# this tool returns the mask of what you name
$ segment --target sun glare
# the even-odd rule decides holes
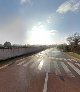
[[[37,25],[39,26],[34,26],[31,31],[30,34],[29,38],[28,39],[28,43],[31,44],[45,45],[51,44],[51,38],[50,34],[47,30],[45,26],[41,24]]]

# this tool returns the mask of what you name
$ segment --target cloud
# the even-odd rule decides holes
[[[80,0],[69,0],[60,5],[56,12],[63,14],[67,13],[68,12],[72,12],[79,11],[80,9]]]
[[[20,0],[21,5],[25,5],[30,4],[31,6],[31,3],[32,5],[31,0]]]
[[[48,31],[49,35],[53,35],[52,36],[56,34],[57,32],[57,30],[50,30]]]
[[[52,23],[52,17],[50,15],[47,20],[46,20],[48,24]]]
[[[64,19],[64,15],[62,15],[57,13],[53,13],[51,14],[46,18],[46,22],[48,26],[54,25],[57,24]]]
[[[51,23],[55,24],[57,20],[56,17],[56,15],[54,14],[51,15],[50,14],[46,20],[46,22],[49,24],[53,24]]]

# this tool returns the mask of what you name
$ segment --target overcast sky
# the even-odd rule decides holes
[[[0,43],[2,43],[2,45],[5,41],[9,41],[13,44],[48,44],[65,43],[66,41],[65,39],[70,35],[76,32],[79,32],[80,30],[80,0],[0,0]],[[40,38],[41,36],[41,40]]]

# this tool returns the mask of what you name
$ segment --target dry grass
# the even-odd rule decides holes
[[[67,52],[67,54],[75,58],[75,59],[79,59],[80,61],[80,55],[76,53],[71,52]]]

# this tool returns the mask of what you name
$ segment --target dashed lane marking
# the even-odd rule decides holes
[[[30,67],[30,68],[34,68],[36,66],[37,62],[41,61],[41,59],[39,59],[35,61],[34,62]]]
[[[44,62],[43,60],[39,63],[38,68],[40,70],[41,70]]]
[[[17,64],[17,65],[21,65],[27,61],[25,60],[23,60],[23,61]]]
[[[27,67],[31,62],[32,64],[33,60],[29,61],[26,63],[22,65],[25,67]]]
[[[17,64],[25,60],[26,60],[27,56],[26,58],[24,58],[17,60],[16,61]]]

